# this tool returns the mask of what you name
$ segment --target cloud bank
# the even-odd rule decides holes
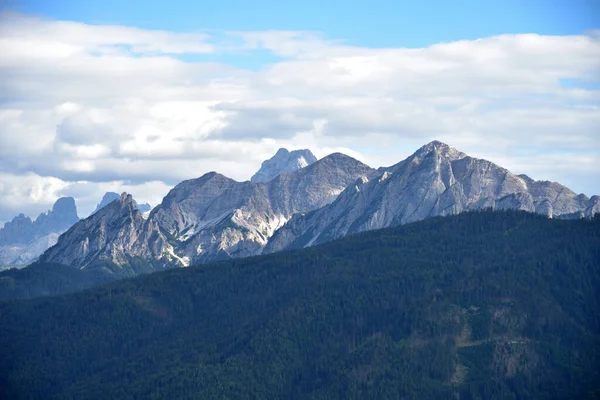
[[[4,222],[21,211],[34,216],[49,208],[58,195],[74,195],[83,217],[93,209],[105,190],[130,190],[139,201],[157,204],[173,184],[215,170],[238,180],[248,179],[279,147],[310,148],[318,157],[340,150],[375,167],[396,163],[433,138],[444,141],[473,156],[493,161],[518,173],[525,173],[536,179],[555,180],[589,196],[600,192],[600,31],[577,36],[504,35],[468,41],[435,44],[425,48],[361,48],[311,32],[217,32],[183,33],[144,30],[130,27],[89,25],[4,12],[0,16],[0,219]],[[259,70],[244,68],[244,58],[259,60],[265,52],[273,56]],[[237,63],[214,62],[234,54]]]

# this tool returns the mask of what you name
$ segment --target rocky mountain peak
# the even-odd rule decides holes
[[[272,158],[263,162],[258,172],[252,176],[251,181],[254,182],[267,182],[271,180],[281,173],[288,173],[305,167],[313,163],[317,160],[310,150],[307,149],[290,151],[284,148],[280,148]]]
[[[158,268],[185,264],[172,254],[172,249],[153,221],[144,219],[139,211],[131,194],[123,192],[117,200],[113,201],[90,216],[74,225],[66,232],[58,238],[56,245],[47,250],[39,259],[44,262],[63,264],[80,268],[96,266],[111,269],[113,273],[125,276],[133,275],[139,272],[135,269],[137,264],[131,260],[142,258]]]
[[[34,230],[38,236],[46,235],[52,232],[61,232],[67,229],[79,220],[75,203],[74,198],[70,197],[62,197],[55,202],[52,209],[46,213],[40,214],[33,224]]]
[[[389,168],[383,168],[365,178],[357,180],[338,196],[335,201],[312,213],[293,218],[273,234],[264,251],[268,252],[290,248],[310,246],[357,232],[394,226],[435,216],[443,216],[468,211],[488,208],[503,209],[518,209],[543,214],[550,217],[571,218],[589,217],[600,209],[600,205],[582,196],[578,196],[560,184],[533,180],[525,176],[516,176],[509,171],[488,161],[471,157],[439,141],[433,141],[416,151],[412,156]]]
[[[30,218],[21,213],[10,221],[6,222],[3,228],[0,228],[0,244],[10,244],[28,241],[32,235],[33,223]]]
[[[525,174],[519,174],[518,177],[522,179],[526,182],[529,183],[534,182],[534,180],[532,178]]]
[[[120,197],[120,202],[122,207],[125,207],[131,205],[131,206],[135,206],[135,203],[133,199],[132,195],[125,192],[123,192]]]
[[[323,164],[335,164],[349,162],[356,161],[355,159],[342,153],[336,152],[337,153],[332,153],[326,156],[321,160]]]
[[[421,158],[430,154],[435,154],[450,159],[455,160],[463,158],[467,156],[466,154],[438,140],[434,140],[427,144],[422,147],[415,152],[413,156]]]
[[[123,195],[127,195],[127,193],[120,194],[113,192],[106,192],[103,196],[101,200],[97,205],[96,208],[90,215],[97,213],[98,211],[114,201],[118,200],[121,203],[125,202],[129,202],[129,200],[123,198]],[[151,205],[147,203],[139,204],[132,198],[131,200],[138,210],[143,213],[147,212],[151,210]]]
[[[22,213],[19,213],[18,216],[14,217],[12,221],[8,222],[7,223],[7,224],[11,222],[14,223],[22,223],[22,221],[26,221],[29,223],[31,223],[32,222],[30,218],[26,216]]]
[[[120,198],[120,194],[113,192],[106,192],[103,196],[101,200],[97,205],[95,209],[92,213],[93,214],[97,212],[104,207],[114,201]]]
[[[74,198],[72,197],[60,197],[54,204],[52,210],[52,214],[54,214],[58,217],[73,218],[78,219],[77,215],[77,211]]]
[[[25,264],[34,259],[50,246],[56,242],[56,238],[79,220],[74,199],[70,197],[62,197],[55,202],[51,210],[40,214],[34,221],[22,214],[5,224],[4,228],[0,229],[0,264],[6,265],[13,264]]]

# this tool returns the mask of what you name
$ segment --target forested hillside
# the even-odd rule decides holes
[[[25,268],[19,269],[13,268],[0,272],[0,299],[10,299],[27,298],[79,291],[103,283],[116,279],[118,278],[107,274],[100,270],[81,270],[68,266],[57,264],[39,263],[35,263]]]
[[[564,221],[516,211],[496,212],[486,211],[432,219],[391,229],[363,233],[311,248],[167,271],[111,283],[78,293],[26,300],[0,302],[0,399],[194,399],[198,398],[329,399],[373,398],[380,399],[528,399],[599,398],[600,386],[600,219]]]

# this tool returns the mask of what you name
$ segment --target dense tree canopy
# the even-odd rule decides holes
[[[33,399],[83,399],[308,398],[312,399],[343,398],[465,399],[598,398],[600,384],[600,220],[561,221],[516,211],[496,212],[485,211],[423,221],[396,228],[358,234],[317,247],[157,273],[108,284],[74,294],[0,302],[0,398]]]

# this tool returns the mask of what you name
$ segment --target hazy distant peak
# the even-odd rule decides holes
[[[103,196],[101,200],[97,205],[95,209],[90,215],[94,214],[107,205],[112,202],[120,198],[120,194],[113,192],[106,192]]]
[[[7,222],[0,230],[0,264],[4,265],[17,264],[25,264],[36,258],[40,254],[55,243],[58,235],[68,229],[79,220],[74,199],[70,197],[61,197],[54,204],[51,210],[42,213],[34,220],[21,213],[11,221]]]
[[[76,213],[76,208],[75,201],[73,197],[60,197],[54,204],[52,210],[53,213],[63,214],[67,214]]]
[[[263,162],[260,169],[252,176],[251,181],[254,182],[267,182],[271,180],[281,173],[288,173],[305,167],[317,161],[316,158],[310,150],[306,149],[290,151],[284,148],[280,148],[272,158]]]

